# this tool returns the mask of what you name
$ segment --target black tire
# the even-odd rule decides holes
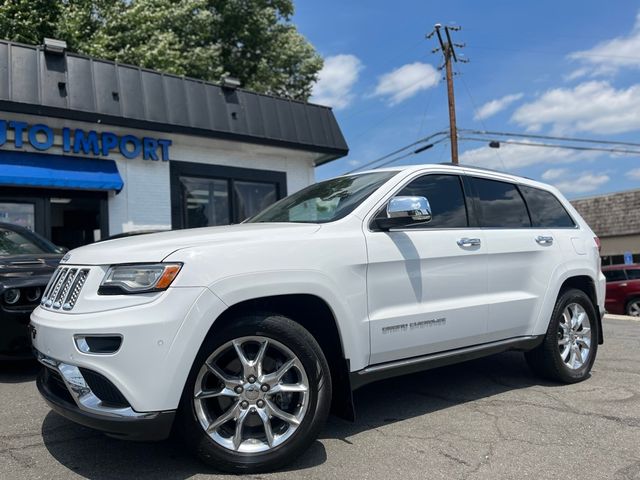
[[[626,315],[631,316],[633,316],[637,317],[639,313],[634,313],[631,311],[634,304],[640,303],[640,297],[636,297],[632,298],[626,303],[625,310]]]
[[[577,289],[570,289],[560,293],[559,297],[556,302],[544,340],[538,347],[525,353],[525,357],[529,366],[537,375],[550,380],[565,383],[576,383],[584,380],[589,377],[591,369],[595,360],[598,348],[599,328],[596,311],[591,299],[582,291]],[[572,303],[576,303],[583,307],[587,314],[591,330],[591,340],[589,356],[587,360],[580,368],[572,369],[565,364],[561,356],[558,343],[558,335],[562,315],[565,308]]]
[[[212,332],[206,337],[194,362],[183,392],[176,420],[175,430],[191,451],[196,453],[201,460],[216,469],[237,474],[273,471],[298,458],[318,436],[328,416],[331,402],[332,389],[330,370],[324,354],[313,336],[299,324],[282,315],[266,313],[239,317],[223,330]],[[309,384],[308,408],[300,424],[287,441],[267,451],[260,453],[242,453],[225,448],[217,443],[207,434],[196,416],[193,393],[198,374],[206,359],[219,347],[232,340],[246,336],[258,336],[270,338],[284,345],[296,355],[305,369]]]

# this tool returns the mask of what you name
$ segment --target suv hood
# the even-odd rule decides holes
[[[247,223],[236,225],[179,230],[136,236],[105,241],[81,247],[73,250],[66,255],[62,263],[81,265],[103,265],[125,263],[149,263],[160,262],[173,253],[182,249],[207,245],[223,245],[228,244],[230,248],[238,248],[240,243],[261,241],[267,237],[271,239],[280,237],[290,239],[297,237],[304,237],[315,232],[321,227],[317,224],[275,223]]]

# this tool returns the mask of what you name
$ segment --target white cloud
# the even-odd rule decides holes
[[[553,169],[546,170],[541,176],[542,179],[547,181],[556,180],[560,178],[568,175],[569,170],[565,168],[551,168]]]
[[[569,163],[574,161],[595,158],[598,154],[594,152],[579,152],[565,149],[534,146],[539,142],[525,141],[526,145],[520,145],[501,143],[500,149],[494,149],[487,146],[467,150],[460,155],[460,163],[489,168],[510,171],[532,165],[547,164]]]
[[[616,37],[599,43],[590,49],[574,52],[569,55],[569,58],[576,60],[592,68],[591,74],[595,75],[610,74],[616,73],[620,68],[627,68],[640,69],[640,56],[638,53],[640,50],[640,14],[638,14],[634,25],[630,34]]]
[[[636,180],[640,180],[640,168],[634,168],[636,169],[629,170],[626,175],[630,178]]]
[[[511,119],[530,130],[538,130],[544,125],[551,125],[554,133],[561,134],[569,132],[587,132],[599,134],[612,134],[628,132],[640,129],[640,84],[636,84],[624,89],[617,89],[608,82],[604,81],[588,81],[571,88],[558,88],[549,90],[545,92],[532,102],[524,104],[515,111]]]
[[[555,183],[555,186],[561,191],[566,194],[585,193],[591,192],[608,182],[611,178],[607,175],[602,173],[601,174],[590,172],[584,172],[576,176],[561,182]]]
[[[474,117],[475,120],[482,120],[490,117],[503,110],[516,101],[523,97],[523,93],[517,93],[504,96],[500,98],[492,100],[484,104],[479,108]]]
[[[325,58],[323,67],[319,73],[317,81],[312,90],[312,101],[321,104],[330,106],[336,109],[344,109],[352,102],[354,95],[352,91],[353,87],[358,80],[359,74],[363,67],[362,63],[355,55],[345,54],[341,54]]]
[[[388,98],[389,105],[395,105],[415,95],[420,91],[434,87],[438,84],[440,78],[440,74],[432,65],[419,62],[404,65],[394,70],[379,77],[373,96],[378,96]]]
[[[563,79],[568,82],[585,76],[589,73],[589,69],[585,67],[582,67],[575,70],[568,74],[563,76]]]

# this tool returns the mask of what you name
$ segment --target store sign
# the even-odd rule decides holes
[[[98,156],[108,156],[113,152],[117,152],[130,160],[141,156],[144,160],[169,161],[169,149],[172,140],[147,137],[140,137],[133,135],[117,135],[111,132],[99,132],[92,130],[72,129],[65,127],[62,131],[62,146],[63,152]],[[31,125],[25,122],[0,120],[0,147],[7,142],[7,133],[12,130],[14,134],[14,148],[21,149],[26,142],[37,150],[44,151],[48,150],[54,146],[55,135],[53,128],[45,124],[35,124]]]

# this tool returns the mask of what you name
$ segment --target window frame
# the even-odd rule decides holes
[[[378,207],[373,209],[373,213],[368,222],[368,228],[369,232],[379,232],[386,233],[390,232],[427,231],[460,230],[467,230],[473,228],[478,228],[473,226],[477,222],[471,205],[471,198],[468,194],[464,179],[465,175],[462,173],[446,171],[432,171],[426,172],[422,171],[405,179],[394,187],[392,191],[383,199],[382,204]],[[467,226],[463,227],[400,227],[383,230],[377,227],[376,220],[381,213],[386,209],[390,200],[411,183],[423,177],[441,175],[457,177],[460,185],[463,196],[467,221]]]
[[[242,181],[272,184],[276,185],[276,201],[287,196],[287,176],[286,172],[235,167],[171,160],[170,165],[170,180],[171,214],[172,229],[182,229],[187,228],[182,188],[180,178],[181,176],[213,180],[226,180],[229,194],[229,216],[231,224],[239,224],[239,214],[235,199],[234,181]]]

